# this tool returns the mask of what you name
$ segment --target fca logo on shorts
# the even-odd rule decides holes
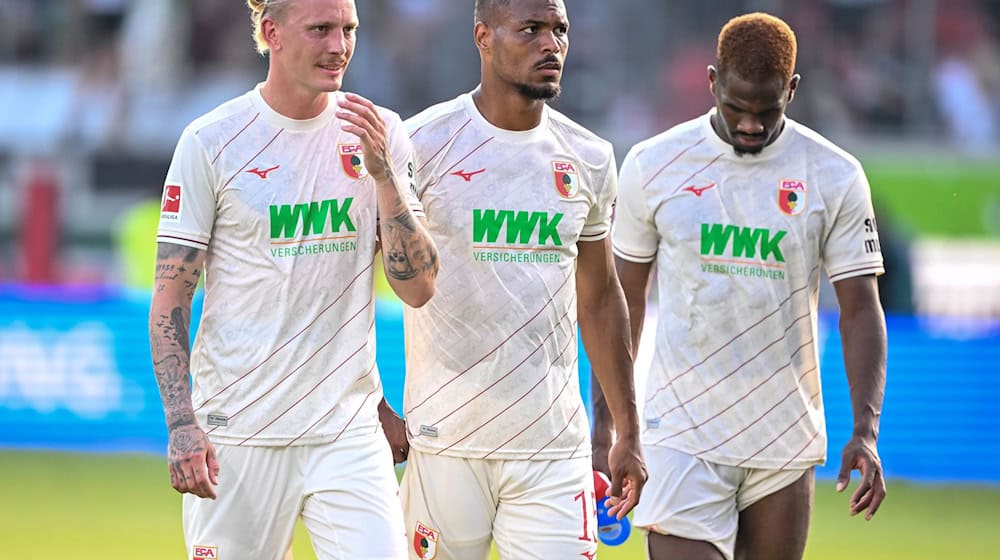
[[[193,551],[192,560],[217,560],[219,556],[218,555],[218,547],[194,546]]]

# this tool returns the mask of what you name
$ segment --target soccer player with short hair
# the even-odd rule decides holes
[[[291,542],[296,519],[301,515],[319,558],[405,558],[405,534],[391,452],[380,424],[381,383],[375,362],[373,266],[380,243],[389,284],[408,305],[421,306],[432,296],[437,268],[436,248],[422,223],[422,207],[405,181],[412,172],[412,148],[398,115],[340,88],[353,53],[358,22],[354,0],[248,0],[259,50],[270,55],[267,81],[194,121],[181,136],[165,183],[150,326],[152,356],[169,432],[168,459],[172,486],[183,494],[184,530],[190,558],[281,559]],[[205,273],[205,307],[193,351],[189,349],[191,300],[202,269]]]
[[[475,10],[474,40],[481,56],[481,85],[471,92],[432,107],[406,121],[416,152],[418,194],[426,211],[429,229],[441,253],[442,269],[435,298],[421,309],[406,309],[407,369],[404,406],[411,448],[401,490],[413,558],[486,559],[493,539],[502,558],[592,558],[597,549],[595,503],[587,414],[579,392],[577,357],[577,324],[591,361],[601,369],[601,380],[621,438],[610,454],[617,514],[625,515],[637,501],[646,476],[639,447],[625,303],[615,272],[608,236],[617,180],[612,146],[545,104],[557,95],[568,44],[568,21],[562,0],[477,0]]]
[[[717,66],[707,68],[715,107],[706,114],[632,147],[622,166],[612,244],[629,307],[633,341],[638,339],[644,319],[646,295],[654,262],[658,289],[658,329],[647,389],[642,440],[651,478],[632,522],[647,529],[650,558],[799,560],[805,547],[814,488],[814,466],[825,461],[826,442],[817,341],[817,305],[821,266],[834,284],[841,311],[840,330],[854,413],[854,434],[843,451],[838,491],[847,487],[851,470],[860,469],[863,481],[850,500],[852,515],[865,512],[868,520],[876,513],[886,493],[876,442],[885,381],[886,329],[875,278],[884,271],[868,183],[859,161],[813,131],[784,116],[801,78],[794,71],[797,41],[791,29],[778,18],[757,12],[730,20],[718,38]]]

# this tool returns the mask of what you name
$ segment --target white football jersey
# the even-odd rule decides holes
[[[503,459],[555,459],[586,456],[590,453],[588,418],[579,391],[577,355],[576,262],[578,241],[599,241],[608,235],[617,179],[612,146],[547,106],[537,127],[517,133],[492,126],[478,111],[469,93],[432,107],[405,122],[414,144],[419,196],[441,258],[435,298],[419,309],[406,309],[407,370],[404,405],[412,446],[424,452],[463,457]]]
[[[378,220],[375,186],[365,170],[359,138],[341,130],[342,122],[334,116],[341,93],[331,93],[325,112],[310,120],[291,120],[269,108],[258,88],[226,103],[187,126],[180,139],[165,182],[158,241],[206,250],[204,309],[191,357],[194,405],[198,419],[213,441],[231,444],[272,445],[312,444],[333,441],[346,431],[375,430],[378,421],[375,407],[383,395],[375,358],[373,275]],[[394,164],[412,209],[422,216],[419,203],[407,184],[413,150],[397,114],[379,109],[386,122]]]
[[[811,130],[787,118],[782,134],[758,155],[739,155],[711,129],[711,112],[634,146],[623,164],[613,238],[615,255],[632,262],[656,262],[658,309],[655,352],[646,390],[644,444],[667,446],[725,465],[772,469],[803,468],[825,461],[826,440],[817,351],[817,307],[821,265],[833,282],[859,275],[882,274],[883,264],[868,183],[859,161]]]

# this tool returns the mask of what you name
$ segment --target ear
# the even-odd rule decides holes
[[[276,22],[270,17],[264,17],[261,23],[261,31],[264,39],[268,45],[269,49],[273,52],[281,49],[281,45]]]
[[[493,32],[487,24],[481,21],[475,23],[474,30],[474,40],[477,47],[481,52],[489,51],[491,46]]]
[[[793,99],[799,82],[801,78],[799,74],[794,74],[790,80],[788,88],[789,88],[787,102],[785,103],[790,103]]]
[[[718,78],[718,73],[716,69],[712,64],[707,67],[707,73],[710,87],[710,91],[713,97],[717,96],[716,95],[716,86]]]

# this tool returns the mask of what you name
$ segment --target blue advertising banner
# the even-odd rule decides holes
[[[158,391],[150,362],[147,329],[149,296],[108,289],[75,290],[0,286],[0,447],[62,450],[165,452],[166,434]],[[888,477],[932,481],[1000,481],[1000,432],[994,428],[1000,417],[1000,329],[995,325],[961,331],[907,317],[889,317],[889,371],[879,447]],[[849,391],[843,366],[835,315],[823,315],[820,320],[822,377],[830,446],[828,464],[819,470],[819,476],[836,477],[841,449],[850,436],[852,425]],[[387,400],[401,411],[404,368],[401,309],[390,303],[380,303],[376,315],[379,364]],[[581,349],[581,384],[585,396],[589,395],[589,365]],[[200,297],[195,299],[194,321],[200,316]]]

